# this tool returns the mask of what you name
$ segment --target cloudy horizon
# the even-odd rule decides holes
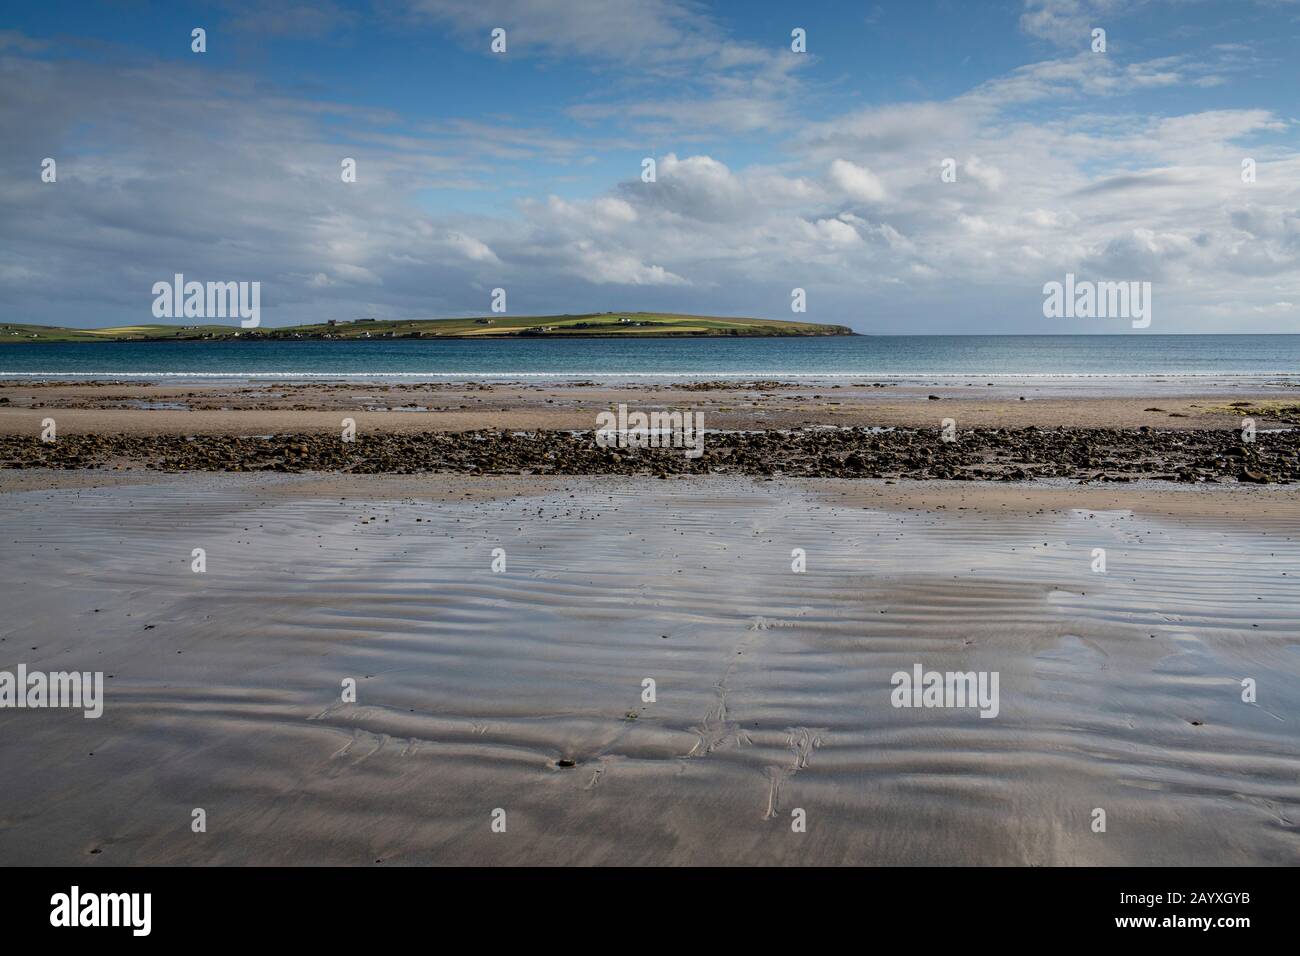
[[[1300,3],[1061,0],[968,4],[706,4],[680,0],[380,0],[368,4],[56,3],[10,11],[0,26],[0,165],[0,301],[6,321],[93,327],[151,322],[152,284],[178,273],[199,281],[260,281],[263,326],[358,318],[412,319],[485,315],[493,288],[506,288],[511,315],[641,310],[781,318],[848,325],[862,333],[1054,333],[1295,332],[1300,314],[1300,146],[1295,102]],[[1045,318],[1043,286],[1070,274],[1086,280],[1151,282],[1154,320],[1143,332],[1115,319]],[[791,289],[807,290],[807,313],[791,314]],[[807,53],[791,50],[793,30],[805,31]],[[205,30],[206,51],[192,51],[192,29]],[[505,30],[506,52],[491,51],[494,29]],[[44,159],[55,159],[56,181],[42,181]],[[356,182],[341,176],[343,160],[355,160]],[[1105,52],[1095,51],[1094,29],[1105,29]],[[654,159],[654,182],[643,181],[646,158]]]

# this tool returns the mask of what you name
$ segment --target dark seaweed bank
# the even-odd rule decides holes
[[[601,448],[592,433],[546,432],[510,433],[486,431],[359,435],[350,443],[336,435],[292,434],[263,437],[156,435],[70,435],[48,444],[27,436],[0,436],[0,468],[115,469],[130,465],[165,471],[298,472],[315,471],[366,474],[453,473],[487,475],[645,475],[655,477],[714,474],[778,477],[899,478],[1009,481],[1042,478],[1065,478],[1089,481],[1127,481],[1141,478],[1188,482],[1290,483],[1300,480],[1300,431],[1260,432],[1255,442],[1243,442],[1239,432],[1223,430],[1028,428],[1018,429],[972,429],[961,432],[956,441],[943,442],[936,430],[851,428],[707,434],[702,457],[688,459],[681,448]]]

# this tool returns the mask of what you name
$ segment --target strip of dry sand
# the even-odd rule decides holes
[[[407,385],[335,384],[276,385],[160,385],[136,382],[92,384],[0,382],[0,434],[37,434],[42,418],[54,416],[63,434],[195,434],[258,435],[272,433],[337,433],[342,416],[354,418],[360,432],[407,433],[423,431],[510,430],[590,430],[598,413],[620,403],[643,409],[687,409],[704,413],[707,428],[726,430],[795,428],[819,425],[935,428],[951,416],[960,428],[1074,427],[1079,428],[1239,429],[1244,416],[1254,415],[1263,426],[1287,426],[1300,420],[1300,400],[1291,389],[1238,388],[1193,392],[1167,387],[1157,396],[1141,393],[1098,395],[1085,391],[1064,395],[1058,386],[1029,385],[1010,391],[1004,388],[939,386],[930,389],[881,383],[837,386],[778,383],[696,383],[659,386],[621,386],[563,383],[544,385],[470,383]]]

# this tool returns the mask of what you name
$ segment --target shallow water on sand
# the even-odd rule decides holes
[[[1283,864],[1300,862],[1300,526],[1216,517],[1153,519],[1115,510],[1004,514],[847,508],[780,481],[577,482],[561,493],[467,503],[263,494],[267,482],[232,476],[189,476],[152,485],[0,495],[0,669],[103,670],[109,675],[102,718],[71,711],[0,710],[0,863],[349,863]],[[985,720],[974,710],[893,708],[891,674],[919,663],[927,670],[998,672],[1000,713]],[[1258,681],[1258,704],[1241,701],[1242,678]],[[345,677],[358,683],[358,703],[340,702]],[[206,549],[207,573],[190,571],[194,547]],[[207,833],[191,832],[192,809],[206,810]],[[791,572],[793,548],[806,550],[807,573]],[[1106,548],[1107,573],[1091,571],[1095,547]],[[1095,807],[1106,810],[1106,833],[1092,832]],[[505,549],[506,571],[492,572],[493,548]],[[506,833],[492,832],[493,810],[505,810]],[[791,831],[796,808],[806,812],[807,832]],[[655,680],[656,702],[642,702],[644,679]]]

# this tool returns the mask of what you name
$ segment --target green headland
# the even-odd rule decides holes
[[[193,341],[228,340],[449,338],[453,339],[587,337],[714,337],[737,336],[755,337],[855,335],[847,326],[764,319],[639,312],[608,312],[576,315],[520,316],[495,315],[466,318],[415,320],[354,319],[281,327],[242,328],[237,324],[185,324],[182,319],[166,324],[148,324],[91,329],[9,323],[0,323],[0,343],[34,342]]]

